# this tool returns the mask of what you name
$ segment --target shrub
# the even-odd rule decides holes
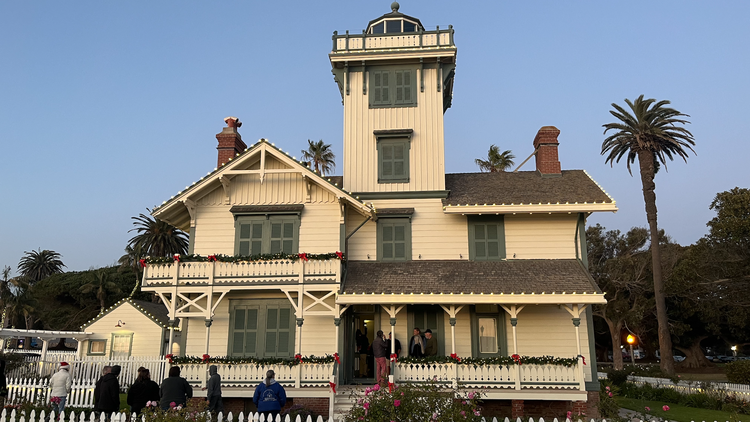
[[[357,398],[356,403],[345,416],[345,422],[379,422],[388,421],[411,422],[446,422],[459,421],[477,422],[481,421],[480,392],[474,392],[464,393],[432,383],[420,384],[405,383],[398,386],[391,392],[386,388],[375,387],[366,389],[364,397],[353,396]]]
[[[730,383],[746,384],[750,384],[750,360],[744,360],[728,363],[725,367],[725,371],[727,378]]]
[[[630,371],[624,370],[614,370],[608,373],[607,377],[610,382],[616,386],[620,386],[626,383],[629,375],[630,375]]]
[[[599,404],[600,416],[606,420],[617,419],[619,415],[620,406],[615,402],[614,396],[619,395],[619,388],[606,381],[600,381]]]

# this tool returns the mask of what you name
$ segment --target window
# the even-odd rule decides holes
[[[370,107],[386,107],[417,106],[416,83],[416,69],[401,69],[395,69],[373,70],[369,72],[370,84]]]
[[[271,215],[267,216],[238,216],[235,223],[236,231],[235,254],[246,256],[250,255],[283,253],[290,254],[298,252],[298,245],[299,217],[292,215]]]
[[[132,344],[133,334],[129,333],[130,334],[112,334],[112,346],[110,354],[110,358],[119,358],[130,357],[131,353],[131,348]]]
[[[104,355],[106,348],[106,340],[102,339],[95,339],[97,340],[91,339],[93,340],[89,340],[89,344],[88,355]]]
[[[293,356],[294,344],[294,315],[290,303],[284,300],[266,300],[262,301],[244,300],[230,302],[231,315],[229,339],[229,355],[237,357],[253,357],[266,358],[270,357],[287,358]]]
[[[507,346],[505,336],[505,312],[496,305],[475,305],[472,314],[472,351],[473,357],[487,357],[507,354]]]
[[[378,231],[377,235],[378,251],[378,260],[385,261],[407,261],[411,260],[411,226],[409,218],[380,218],[378,221]]]
[[[438,356],[445,356],[445,345],[446,341],[444,333],[444,323],[445,313],[440,306],[432,305],[415,305],[408,308],[412,316],[412,325],[407,328],[409,341],[411,338],[415,327],[420,329],[423,335],[426,330],[430,329],[438,344]]]
[[[378,183],[408,183],[410,174],[409,161],[409,157],[410,143],[408,138],[383,138],[378,140],[377,144],[378,152]]]
[[[468,221],[469,235],[469,251],[471,260],[482,261],[500,260],[505,259],[505,245],[503,216],[470,216]]]

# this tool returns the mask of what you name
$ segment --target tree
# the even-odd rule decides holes
[[[603,141],[601,155],[608,154],[605,161],[612,165],[626,155],[627,170],[632,174],[631,165],[638,158],[644,199],[651,240],[654,293],[657,315],[658,333],[661,355],[661,370],[668,374],[674,374],[674,365],[661,266],[661,258],[658,237],[657,212],[654,177],[656,172],[655,163],[666,165],[666,159],[673,160],[674,156],[678,156],[686,162],[688,150],[695,152],[692,147],[695,143],[693,135],[681,125],[690,123],[682,117],[690,117],[666,106],[671,102],[664,100],[657,102],[653,99],[645,99],[642,94],[634,102],[624,99],[633,114],[613,102],[610,112],[619,122],[604,124],[604,134],[610,131],[615,131]]]
[[[24,252],[25,256],[20,259],[18,266],[18,270],[21,275],[28,278],[31,284],[35,283],[55,273],[62,273],[65,266],[61,260],[61,254],[50,250],[40,250],[30,252]]]
[[[479,167],[482,172],[504,172],[511,168],[514,164],[513,160],[515,157],[510,150],[503,151],[502,153],[499,152],[499,148],[494,144],[489,148],[487,160],[479,159],[475,159],[475,162]]]
[[[94,293],[100,305],[101,312],[106,308],[106,300],[110,293],[117,294],[123,293],[122,292],[117,284],[109,280],[108,273],[103,270],[98,270],[95,275],[94,280],[80,287],[81,293]]]
[[[302,150],[302,159],[312,163],[315,172],[321,175],[329,174],[335,167],[335,156],[331,149],[331,144],[324,144],[323,140],[319,140],[318,142],[314,142],[308,139],[308,143],[309,145],[307,150]]]
[[[39,320],[34,318],[39,304],[33,295],[31,285],[28,281],[20,280],[17,278],[15,284],[12,294],[8,297],[7,304],[7,312],[12,326],[18,326],[20,321],[23,321],[25,329],[33,329],[34,325]],[[31,349],[31,338],[27,337],[24,343],[24,349]]]
[[[130,239],[127,246],[135,251],[140,251],[144,255],[164,257],[176,254],[184,254],[187,252],[189,243],[187,234],[169,223],[141,214],[137,217],[132,217],[134,227],[129,232],[135,231],[137,233],[134,237]]]

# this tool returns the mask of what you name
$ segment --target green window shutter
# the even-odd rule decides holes
[[[233,328],[231,353],[235,356],[240,356],[244,355],[245,336],[246,308],[236,308],[233,315],[234,321]]]
[[[381,95],[380,102],[383,104],[390,104],[390,97],[389,93],[390,87],[389,76],[390,72],[384,70],[381,74],[382,80]]]
[[[247,320],[245,336],[245,355],[255,356],[257,350],[257,343],[258,321],[258,309],[249,308],[247,311]]]
[[[469,223],[469,235],[470,259],[479,261],[484,260],[500,260],[505,259],[505,250],[504,225],[502,216],[488,218],[476,217],[470,218]]]
[[[387,139],[378,141],[378,157],[379,183],[405,183],[409,181],[409,151],[410,147],[408,139]]]
[[[298,219],[272,219],[270,222],[270,248],[269,252],[273,254],[282,252],[288,254],[297,252],[298,246]]]
[[[398,144],[393,146],[393,171],[392,175],[395,177],[400,176],[402,177],[406,175],[405,172],[406,165],[405,164],[405,144]]]
[[[401,70],[395,72],[395,89],[396,93],[395,100],[395,104],[412,104],[412,87],[413,83],[412,72],[411,70]]]
[[[410,220],[407,218],[381,218],[378,222],[378,255],[380,260],[389,261],[406,261],[411,259],[411,231]]]
[[[373,105],[390,105],[390,98],[389,71],[371,71],[371,101]]]
[[[237,223],[237,232],[236,249],[235,253],[246,256],[249,255],[253,255],[262,253],[264,225],[264,221],[259,219],[255,220],[245,220]]]
[[[278,308],[272,308],[268,307],[266,314],[266,325],[265,348],[265,356],[270,357],[276,357],[278,326]]]
[[[293,327],[290,308],[281,308],[279,311],[278,336],[277,357],[291,357],[293,349],[292,335],[293,331]]]

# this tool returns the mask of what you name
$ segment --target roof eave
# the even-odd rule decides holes
[[[337,296],[337,303],[350,305],[379,303],[396,305],[401,304],[449,304],[462,305],[481,304],[550,305],[573,304],[590,305],[607,303],[603,293],[587,293],[513,294],[496,294],[492,293],[486,294],[481,293],[457,294],[452,293],[448,294],[436,293],[405,294],[367,293],[358,294],[354,293],[342,293]]]
[[[541,213],[560,214],[569,213],[614,212],[619,211],[615,203],[585,203],[545,204],[541,203],[535,204],[477,204],[455,205],[450,204],[442,206],[445,214],[459,214],[463,215],[468,214],[476,215],[487,214],[514,214],[518,213],[525,214]]]

